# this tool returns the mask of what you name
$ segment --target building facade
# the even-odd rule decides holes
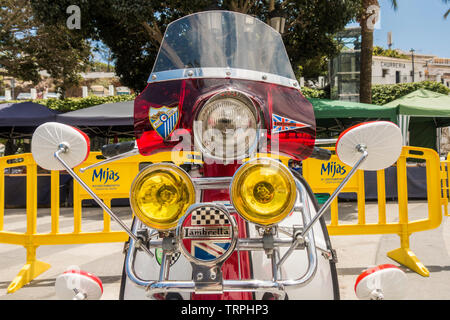
[[[412,53],[399,51],[402,54],[409,57],[407,59],[403,59],[380,56],[373,56],[372,69],[372,84],[388,84],[407,83],[425,81],[437,81],[450,88],[450,59],[436,57],[438,56],[416,54],[412,55]]]

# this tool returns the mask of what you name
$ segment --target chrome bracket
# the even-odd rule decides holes
[[[193,270],[192,278],[195,284],[195,292],[201,294],[201,293],[216,294],[223,294],[223,284],[222,273],[221,268],[222,264],[213,266],[198,265],[191,262]]]

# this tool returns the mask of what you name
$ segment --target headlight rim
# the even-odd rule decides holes
[[[208,97],[204,103],[196,110],[194,118],[193,133],[194,146],[199,149],[201,153],[214,160],[227,162],[232,161],[239,161],[253,156],[257,152],[261,137],[261,124],[262,126],[261,116],[255,103],[251,97],[243,91],[232,89],[225,90],[221,90]],[[240,101],[246,105],[255,118],[256,132],[254,141],[249,148],[241,155],[230,157],[222,157],[214,155],[204,146],[202,139],[204,137],[199,137],[196,133],[195,124],[205,107],[216,100],[223,98],[221,97],[232,98]]]
[[[165,227],[157,227],[157,223],[152,222],[148,223],[148,219],[144,219],[141,217],[141,213],[137,214],[137,209],[141,210],[135,201],[136,201],[136,197],[133,194],[134,188],[141,178],[145,176],[147,171],[153,171],[159,168],[172,170],[181,177],[184,183],[186,183],[189,190],[189,198],[190,200],[186,207],[188,208],[193,204],[195,204],[196,196],[196,191],[195,186],[189,174],[183,169],[175,164],[166,162],[161,163],[154,163],[147,166],[141,170],[139,172],[133,180],[130,189],[130,206],[133,213],[142,223],[149,227],[162,232],[174,230],[177,226],[179,221],[184,215],[186,212],[186,210],[178,215],[176,220]]]

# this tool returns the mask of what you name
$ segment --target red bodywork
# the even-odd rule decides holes
[[[211,96],[224,91],[241,91],[251,98],[261,114],[261,123],[263,128],[267,130],[267,147],[259,152],[272,152],[272,144],[278,139],[278,151],[300,161],[309,157],[314,147],[316,130],[314,112],[311,103],[296,89],[268,83],[245,80],[225,79],[188,79],[186,80],[177,80],[154,83],[150,83],[144,91],[135,99],[134,116],[135,134],[140,153],[144,155],[149,155],[163,151],[172,151],[175,146],[182,147],[184,151],[193,150],[194,146],[192,132],[193,122],[198,111]],[[169,107],[178,106],[180,117],[177,127],[171,135],[165,139],[158,135],[150,124],[149,115],[150,108],[160,108],[164,106]],[[291,119],[306,125],[297,129],[274,134],[272,132],[272,114]]]
[[[193,122],[198,111],[211,96],[221,92],[238,91],[247,95],[258,109],[262,128],[267,130],[267,144],[257,152],[273,153],[273,141],[278,140],[278,149],[280,154],[288,155],[293,159],[301,161],[309,157],[314,147],[316,130],[314,113],[313,108],[309,101],[296,89],[268,83],[245,80],[227,79],[186,79],[152,83],[136,98],[134,110],[134,124],[137,143],[141,155],[149,155],[164,151],[180,150],[180,146],[185,151],[194,151],[193,130]],[[155,131],[150,123],[149,116],[150,108],[160,108],[164,106],[169,107],[178,107],[180,117],[174,131],[165,140]],[[209,164],[205,162],[202,173],[206,177],[215,177],[232,176],[240,165],[239,163],[227,164]],[[272,133],[272,126],[281,124],[272,122],[272,114],[291,119],[305,125],[292,130],[279,133]],[[222,266],[223,279],[239,279],[238,255],[235,251]],[[234,292],[220,295],[203,295],[193,294],[191,299],[221,299],[248,300],[253,298],[253,293],[244,293]],[[229,190],[204,190],[202,197],[202,202],[223,201],[229,201]],[[252,279],[250,254],[246,251],[240,253],[241,279]],[[247,224],[240,216],[235,215],[238,226],[240,239],[247,237]]]

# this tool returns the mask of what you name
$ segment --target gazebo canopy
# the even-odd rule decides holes
[[[381,120],[388,120],[397,123],[397,107],[390,107],[346,101],[310,98],[309,100],[313,106],[316,119],[318,135],[322,132],[331,132],[335,134],[343,131],[352,125],[366,121]]]
[[[450,96],[423,89],[420,89],[384,105],[386,107],[394,107],[398,109],[399,119],[399,124],[402,129],[405,145],[407,144],[408,130],[409,132],[409,145],[436,149],[437,136],[436,132],[436,128],[450,126]]]
[[[61,114],[57,116],[56,121],[62,123],[79,127],[79,128],[87,133],[109,137],[116,136],[125,136],[134,137],[134,100],[114,103],[108,103]]]
[[[313,104],[316,119],[343,118],[360,118],[389,119],[396,123],[397,117],[397,107],[383,106],[338,100],[318,99],[307,99]]]
[[[48,108],[43,105],[31,102],[25,102],[21,103],[10,103],[0,104],[0,136],[4,138],[16,138],[29,137],[34,131],[36,127],[46,122],[55,121],[56,119],[57,112]]]
[[[134,101],[122,101],[124,102],[109,103],[98,105],[57,115],[57,121],[65,124],[81,126],[133,126]]]
[[[423,89],[420,89],[384,105],[386,107],[394,107],[398,109],[398,114],[413,117],[419,117],[434,118],[435,126],[440,127],[450,126],[450,96],[443,94]]]

